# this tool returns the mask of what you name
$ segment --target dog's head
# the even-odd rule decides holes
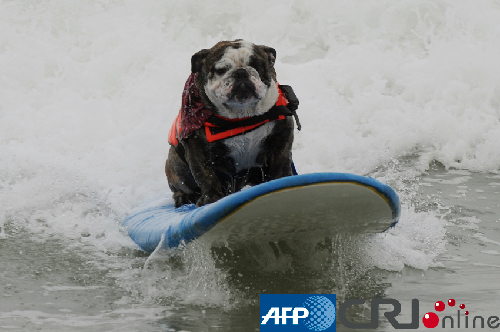
[[[257,45],[241,40],[223,41],[218,43],[210,49],[201,50],[192,57],[192,73],[197,73],[196,83],[207,106],[220,115],[229,118],[241,118],[263,114],[275,104],[279,94],[276,84],[276,74],[274,68],[274,63],[276,56],[276,51],[270,47]]]

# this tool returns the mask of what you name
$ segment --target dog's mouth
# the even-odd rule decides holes
[[[232,75],[234,82],[229,96],[229,100],[233,102],[241,104],[245,104],[251,102],[256,99],[260,99],[257,93],[255,84],[252,82],[251,77],[247,70],[240,68],[234,71]]]
[[[233,88],[230,93],[229,100],[239,103],[244,104],[242,103],[247,103],[255,99],[259,99],[255,86],[250,80],[243,80],[234,83]]]

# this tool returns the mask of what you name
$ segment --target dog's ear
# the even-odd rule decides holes
[[[274,66],[276,58],[276,50],[273,48],[267,46],[261,45],[257,46],[267,54],[269,63],[273,66]]]
[[[191,59],[191,72],[193,73],[197,73],[202,70],[201,69],[204,61],[210,50],[206,49],[202,49],[202,50],[193,55]]]

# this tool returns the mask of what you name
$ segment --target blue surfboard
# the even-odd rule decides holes
[[[173,248],[196,239],[210,242],[213,246],[227,246],[234,249],[256,242],[274,242],[284,240],[311,238],[340,233],[358,234],[383,232],[396,224],[400,214],[400,204],[398,196],[392,188],[372,178],[345,173],[313,173],[282,178],[248,188],[223,198],[217,202],[197,208],[192,204],[175,208],[171,199],[169,204],[145,205],[135,209],[123,223],[130,237],[146,252],[152,252],[160,245],[164,248]]]

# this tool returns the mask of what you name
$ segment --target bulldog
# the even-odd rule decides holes
[[[300,127],[295,111],[298,105],[298,101],[290,87],[278,85],[274,65],[277,51],[270,47],[257,45],[241,40],[221,41],[210,49],[204,49],[191,56],[191,73],[184,88],[181,109],[169,133],[169,141],[171,145],[165,167],[165,171],[176,207],[194,202],[198,207],[215,201],[248,185],[254,185],[271,180],[292,175],[292,154],[291,150],[294,137],[294,117]]]

